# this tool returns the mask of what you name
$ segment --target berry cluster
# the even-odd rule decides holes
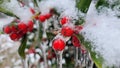
[[[41,14],[37,17],[39,17],[39,21],[42,22],[43,22],[51,17],[53,15],[50,13],[48,13],[44,15]]]
[[[60,20],[60,24],[62,25],[61,31],[61,35],[65,37],[72,37],[71,41],[74,46],[76,47],[80,47],[81,45],[80,41],[75,34],[78,34],[80,30],[84,29],[81,27],[83,26],[78,26],[72,27],[68,25],[64,25],[67,24],[71,24],[67,22],[70,20],[68,19],[70,18],[64,17]],[[55,39],[53,42],[52,46],[54,50],[61,51],[65,48],[65,41],[63,39],[57,38],[59,39]]]
[[[28,21],[28,23],[27,24],[22,22],[17,23],[13,23],[4,27],[3,29],[4,33],[9,34],[9,35],[11,39],[12,40],[16,41],[20,39],[22,37],[28,32],[30,32],[34,29],[33,28],[34,23],[32,21]]]

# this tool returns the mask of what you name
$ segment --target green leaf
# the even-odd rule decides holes
[[[38,5],[37,0],[33,0],[34,5],[38,7]]]
[[[25,51],[27,40],[27,36],[24,36],[21,41],[21,44],[18,50],[18,52],[21,57],[21,58],[25,59]]]
[[[92,59],[98,68],[102,68],[103,58],[93,50],[95,48],[93,47],[92,47],[91,43],[85,40],[83,36],[81,35],[77,35],[77,36],[81,41],[81,42],[90,53]],[[96,56],[97,54],[97,58]]]
[[[0,12],[5,14],[9,16],[15,17],[19,19],[19,17],[18,17],[13,13],[6,9],[2,7],[0,7]]]
[[[92,0],[76,0],[76,7],[84,13],[87,13],[88,10]]]
[[[107,1],[105,0],[99,0],[96,5],[96,9],[97,8],[101,6],[108,7],[109,5]]]

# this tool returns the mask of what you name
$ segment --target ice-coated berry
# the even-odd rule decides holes
[[[62,51],[65,47],[65,42],[61,39],[55,39],[52,44],[52,48],[57,51]]]
[[[60,21],[60,24],[63,25],[67,23],[68,22],[68,18],[67,17],[63,17]]]
[[[64,36],[68,36],[66,37],[72,36],[74,32],[72,28],[67,26],[63,26],[61,30],[61,34]]]

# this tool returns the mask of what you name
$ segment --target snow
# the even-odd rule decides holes
[[[11,17],[6,17],[8,18],[0,18],[0,32],[4,26],[8,24],[15,19]]]
[[[30,20],[32,16],[32,14],[29,9],[30,8],[26,6],[22,7],[21,7],[17,1],[18,0],[13,0],[7,3],[6,2],[1,4],[1,6],[2,6],[8,10],[12,12],[21,19],[21,21],[25,22],[29,22],[27,21]]]
[[[97,11],[95,9],[94,4],[92,4],[86,18],[86,23],[84,24],[84,28],[81,33],[82,33],[86,40],[91,42],[91,43],[94,47],[96,49],[92,49],[94,50],[98,53],[100,53],[100,55],[104,58],[105,62],[104,61],[103,66],[113,66],[113,65],[117,67],[119,67],[120,63],[120,58],[119,60],[120,54],[120,19],[116,17],[114,12],[116,12],[111,10],[112,9],[105,8],[100,11],[104,11],[105,12],[97,13]],[[104,10],[106,10],[107,9],[106,13]]]
[[[78,15],[77,17],[78,10],[77,12],[75,0],[53,0],[55,1],[49,0],[44,0],[40,2],[39,5],[41,13],[41,14],[45,14],[50,12],[48,11],[53,8],[57,10],[57,13],[58,11],[61,15],[61,17],[67,16],[68,17],[72,18],[77,19]]]

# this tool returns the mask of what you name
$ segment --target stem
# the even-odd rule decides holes
[[[25,59],[21,59],[22,61],[23,68],[28,68],[28,65],[26,60]]]
[[[76,54],[75,55],[75,68],[77,68],[79,63],[78,62],[78,47],[76,47],[75,50]]]
[[[63,51],[59,51],[57,54],[57,68],[62,68],[62,57]]]
[[[47,65],[48,67],[47,63],[46,52],[45,53],[46,49],[43,49],[43,54],[44,64],[44,68],[48,68]]]

